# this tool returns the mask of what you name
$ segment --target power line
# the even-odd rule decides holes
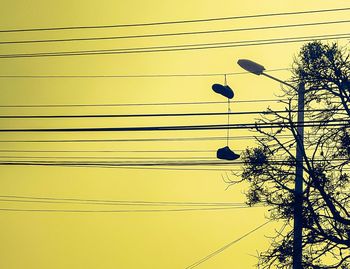
[[[122,157],[116,156],[118,157],[112,156],[0,156],[0,159],[102,159],[121,160],[125,162],[127,160],[151,160],[151,162],[158,162],[162,163],[163,160],[170,160],[173,162],[170,164],[178,164],[174,162],[179,160],[180,164],[185,163],[192,160],[199,161],[204,161],[206,160],[215,161],[218,159],[212,157],[204,156],[200,156],[192,157],[194,156],[170,157],[166,156],[154,157]],[[313,162],[334,161],[347,161],[347,159],[314,159]],[[280,160],[276,159],[271,161],[274,162],[290,163],[290,161],[284,160]],[[235,164],[245,164],[245,162],[235,162]],[[112,164],[121,164],[119,163],[113,162]],[[220,163],[214,163],[217,164],[222,164]],[[227,162],[223,164],[228,164]]]
[[[57,159],[72,159],[70,158],[77,159],[81,158],[84,159],[110,159],[115,160],[119,159],[124,160],[144,160],[162,161],[166,159],[178,161],[187,161],[186,158],[193,159],[197,161],[201,161],[205,159],[212,160],[218,160],[209,156],[176,156],[172,155],[168,156],[152,156],[148,155],[144,156],[107,156],[102,155],[98,156],[85,156],[87,155],[79,156],[56,156],[48,155],[50,156],[36,155],[30,155],[32,156],[24,155],[8,155],[4,156],[0,156],[1,159],[11,158],[12,159],[26,159],[30,158],[37,159]],[[98,153],[107,152],[105,151],[81,151],[69,150],[65,151],[45,150],[0,150],[0,152],[15,153],[44,153],[42,152],[51,153],[58,153],[65,152],[74,153],[79,152],[90,153],[88,152]],[[217,150],[207,150],[203,151],[201,150],[195,151],[152,151],[158,153],[159,152],[168,152],[172,153],[187,152],[191,153],[198,152],[214,153]],[[345,161],[348,159],[326,159],[313,159],[313,161]],[[241,152],[247,149],[239,149],[235,148],[235,151]],[[139,151],[145,153],[153,153],[150,151]],[[287,144],[293,141],[294,139],[283,143]],[[124,153],[130,153],[133,151],[121,151]],[[276,159],[272,161],[286,161],[282,160]],[[291,134],[289,137],[293,137]],[[109,153],[111,151],[106,151]]]
[[[199,19],[183,20],[174,21],[152,22],[142,23],[126,24],[104,25],[82,26],[71,26],[57,27],[35,28],[9,29],[4,29],[0,30],[0,33],[10,32],[41,31],[71,30],[84,29],[93,29],[110,28],[133,27],[149,26],[164,25],[176,24],[195,23],[207,22],[229,20],[243,19],[254,18],[267,17],[278,16],[297,15],[319,13],[334,12],[345,11],[350,10],[349,6],[344,8],[325,9],[313,10],[301,11],[285,12],[273,13],[259,14],[239,16],[222,17],[214,18]]]
[[[44,166],[53,167],[76,168],[93,168],[112,169],[135,170],[150,170],[179,171],[202,171],[225,172],[242,172],[242,170],[241,169],[237,169],[231,168],[229,169],[223,168],[217,169],[219,168],[190,168],[168,167],[158,167],[154,166],[150,167],[134,166],[116,166],[105,164],[91,164],[93,165],[76,164],[72,165],[68,164],[69,165],[63,164],[48,164],[33,163],[29,164],[23,164],[26,166]],[[23,163],[16,162],[18,163],[13,162],[10,164],[6,163],[0,165],[7,166],[22,166]]]
[[[16,150],[10,149],[12,150],[0,150],[0,152],[9,152],[14,153],[12,152],[33,153],[83,153],[166,153],[181,153],[188,152],[186,153],[203,152],[209,153],[213,152],[217,152],[213,150]]]
[[[229,166],[245,165],[247,161],[217,161],[213,160],[209,161],[198,160],[194,161],[186,161],[180,160],[178,161],[161,161],[139,162],[122,161],[116,162],[109,161],[97,162],[86,162],[59,161],[61,162],[55,161],[0,161],[0,165],[6,166],[8,165],[13,166],[13,165],[36,166],[54,166],[58,165],[71,166],[81,166],[79,167],[88,166],[99,166],[122,167],[138,167],[167,166],[222,166],[231,165]],[[295,161],[274,159],[274,160],[269,161],[269,164],[273,164],[288,165],[288,166],[295,165]],[[337,161],[349,161],[346,159],[319,159],[317,160],[313,160],[313,162],[326,162]]]
[[[209,141],[226,140],[228,137],[216,137],[187,137],[181,138],[183,137],[175,138],[143,138],[137,139],[139,138],[131,139],[79,139],[71,140],[73,139],[59,140],[4,140],[0,140],[0,143],[13,143],[11,142],[18,143],[77,143],[94,142],[92,143],[99,142],[151,142],[174,141],[178,142],[181,141]],[[258,138],[262,138],[265,136],[258,136],[240,135],[242,136],[229,137],[229,140],[242,140]],[[278,138],[292,138],[292,135],[279,135]]]
[[[131,170],[135,169],[140,170],[157,170],[180,171],[201,171],[242,172],[242,169],[238,169],[231,168],[227,169],[219,168],[221,169],[205,168],[178,168],[182,166],[188,167],[191,166],[220,166],[224,165],[237,166],[244,165],[245,161],[225,162],[220,161],[214,162],[207,162],[199,161],[191,162],[185,161],[169,162],[165,162],[155,161],[146,163],[136,162],[68,162],[46,161],[1,161],[0,165],[5,166],[45,166],[50,167],[93,168],[103,168],[124,169]],[[274,164],[292,166],[296,164],[292,162],[285,160],[276,160],[278,159],[269,161],[270,164]],[[320,159],[312,161],[314,162],[349,161],[346,159],[335,159],[329,160]]]
[[[34,166],[32,165],[49,166],[61,165],[70,166],[108,166],[113,167],[128,166],[132,167],[137,166],[146,166],[144,167],[151,166],[193,166],[220,165],[218,166],[225,165],[240,165],[245,163],[240,161],[238,162],[234,162],[212,161],[184,161],[163,161],[141,162],[114,162],[108,161],[100,162],[75,162],[59,161],[61,162],[55,161],[0,161],[0,165],[17,165]]]
[[[92,168],[113,169],[134,170],[154,170],[175,171],[200,171],[227,172],[241,172],[241,170],[230,169],[226,169],[222,168],[221,169],[209,168],[179,168],[173,167],[169,168],[159,167],[126,167],[128,166],[122,167],[116,167],[105,165],[101,165],[81,166],[78,165],[74,166],[70,166],[62,165],[56,164],[58,165],[54,165],[55,167],[74,168]]]
[[[262,224],[235,240],[222,247],[196,262],[185,268],[186,269],[190,269],[194,268],[211,258],[217,255],[233,245],[251,234],[260,229],[272,221],[268,221]]]
[[[57,209],[24,209],[4,208],[0,208],[0,211],[15,212],[35,212],[68,213],[139,213],[172,212],[176,212],[199,211],[214,211],[223,210],[244,209],[251,208],[253,207],[245,206],[238,206],[230,207],[226,206],[228,207],[212,207],[206,208],[208,207],[198,208],[191,208],[169,209],[137,209],[115,210],[79,210]]]
[[[0,80],[1,78],[12,79],[23,78],[28,79],[26,78],[37,79],[56,79],[61,78],[59,79],[70,78],[159,78],[182,77],[204,77],[225,76],[223,75],[229,76],[242,75],[246,74],[250,74],[250,72],[244,71],[242,72],[215,73],[181,74],[180,73],[176,74],[129,74],[121,75],[123,74],[117,75],[0,75]],[[268,69],[264,72],[270,72],[287,71],[292,70],[289,68],[277,68],[273,69]]]
[[[35,202],[44,203],[57,203],[80,204],[85,204],[108,205],[126,205],[149,206],[246,206],[246,204],[241,202],[194,202],[187,202],[165,201],[156,201],[134,200],[120,200],[98,199],[92,199],[70,198],[61,198],[45,197],[29,196],[7,195],[0,195],[0,201],[11,201],[29,203],[37,203]]]
[[[152,126],[130,127],[96,127],[74,128],[48,128],[16,129],[0,129],[0,133],[17,132],[113,132],[152,131],[182,131],[191,130],[189,131],[198,130],[210,130],[233,129],[247,129],[260,128],[264,129],[269,128],[279,128],[287,124],[284,122],[273,122],[269,123],[258,123],[236,124],[229,124],[231,125],[223,124],[195,125],[175,126]],[[316,123],[325,124],[328,126],[348,126],[347,120],[333,120],[326,123],[323,121],[307,121],[300,123],[295,122],[293,123],[295,127],[301,126],[308,127],[317,127]]]
[[[208,168],[177,168],[171,167],[173,168],[155,167],[119,167],[107,166],[100,165],[102,166],[87,166],[90,168],[106,168],[115,169],[134,170],[156,170],[175,171],[205,171],[224,172],[241,172],[241,170],[233,169],[228,169],[220,168],[222,169]],[[74,166],[74,168],[78,167],[83,168],[87,168],[83,166],[82,167],[78,166]],[[56,166],[63,167],[68,167],[63,165],[58,165]],[[70,167],[72,166],[67,166]]]
[[[211,49],[226,48],[241,47],[261,45],[281,44],[290,43],[312,41],[316,39],[321,40],[345,39],[350,37],[350,33],[345,33],[341,34],[337,34],[321,35],[297,37],[278,38],[270,39],[250,40],[238,41],[222,42],[210,43],[192,44],[172,45],[164,46],[142,47],[126,48],[108,49],[88,50],[72,51],[50,52],[27,53],[7,54],[0,54],[0,58],[11,58],[34,57],[46,57],[69,56],[95,55],[112,54],[123,54],[138,53],[161,52],[183,51],[194,50]]]
[[[216,101],[198,101],[196,102],[169,102],[147,103],[128,103],[94,104],[45,104],[23,105],[18,105],[20,104],[12,105],[0,105],[0,108],[31,108],[35,107],[36,108],[40,107],[44,108],[59,107],[113,107],[136,106],[164,106],[187,105],[201,105],[222,104],[226,104],[226,102]],[[237,100],[232,103],[248,103],[269,102],[278,102],[283,101],[288,99],[257,99],[255,100]]]
[[[135,170],[154,170],[163,171],[161,170],[168,171],[199,171],[226,172],[242,172],[242,169],[226,168],[219,168],[221,169],[213,168],[189,168],[167,167],[158,167],[154,166],[150,167],[134,166],[116,166],[105,164],[100,164],[86,165],[82,164],[78,165],[74,164],[75,165],[57,164],[35,163],[26,163],[25,166],[43,166],[52,167],[75,168],[93,168],[112,169]],[[21,166],[24,164],[22,163],[13,163],[9,164],[0,164],[5,166],[9,165],[14,166]]]
[[[172,171],[199,171],[226,172],[241,172],[242,170],[233,169],[233,168],[228,169],[222,168],[219,169],[215,168],[189,168],[167,167],[138,167],[120,166],[98,165],[90,165],[86,166],[82,165],[73,165],[75,166],[60,164],[47,165],[43,164],[34,164],[31,166],[41,166],[71,168],[92,168],[113,169],[134,170],[152,170],[157,171],[155,170]],[[21,164],[12,164],[10,165],[17,166],[21,166]],[[30,166],[32,165],[27,165]]]
[[[228,103],[224,101],[195,101],[193,102],[169,102],[147,103],[120,103],[98,104],[41,104],[35,104],[31,105],[25,104],[3,105],[0,105],[0,108],[40,108],[63,107],[117,107],[140,106],[166,106],[189,105],[200,105],[223,104]],[[288,99],[256,99],[252,100],[235,100],[231,103],[248,103],[277,102],[288,101]],[[35,76],[34,76],[34,78],[40,78]],[[308,109],[304,111],[309,111]],[[22,78],[26,78],[25,76]],[[318,110],[313,110],[316,111]]]
[[[163,160],[167,159],[172,160],[194,160],[192,159],[199,160],[197,159],[204,160],[215,160],[215,158],[206,156],[192,156],[168,157],[164,156],[156,157],[130,157],[110,156],[0,156],[0,159],[7,159],[5,158],[14,159],[66,159],[111,159],[116,160],[120,159],[125,160],[133,159],[138,160]]]
[[[100,202],[79,202],[57,201],[49,201],[45,200],[45,201],[32,200],[16,199],[0,198],[0,202],[13,203],[28,203],[51,204],[68,204],[73,205],[71,204],[87,205],[91,205],[114,206],[139,206],[144,207],[142,206],[153,207],[164,207],[181,206],[186,207],[190,206],[194,207],[201,206],[205,206],[209,207],[216,206],[227,206],[232,207],[239,206],[243,206],[246,204],[242,203],[164,203],[160,202],[154,203],[135,203],[126,201],[124,202],[113,203],[107,202],[108,203]]]
[[[173,141],[177,141],[175,142],[184,141],[196,141],[225,140],[228,138],[224,137],[188,137],[186,138],[152,138],[130,139],[79,139],[71,140],[73,139],[59,140],[0,140],[0,143],[56,143],[82,143],[89,142],[93,143],[100,142],[113,142],[111,143],[118,142],[152,142]],[[252,139],[255,137],[253,136],[240,136],[236,137],[231,137],[228,139],[233,140],[239,140]],[[291,137],[293,136],[289,136],[287,137]]]
[[[306,113],[311,112],[320,112],[339,111],[343,111],[346,109],[309,109],[307,110],[285,110],[251,111],[227,112],[216,112],[182,113],[168,113],[146,114],[96,114],[74,115],[0,115],[0,119],[27,119],[36,118],[40,119],[51,118],[118,118],[141,117],[176,117],[199,116],[210,116],[233,115],[243,115],[262,114],[287,113],[296,113],[301,111]]]
[[[233,115],[237,115],[260,114],[272,114],[272,112],[256,111],[247,111],[243,112],[212,112],[190,113],[169,113],[147,114],[111,114],[77,115],[0,115],[0,119],[21,119],[26,118],[24,119],[36,118],[40,119],[51,118],[118,118],[141,117],[175,117],[198,116],[212,116],[229,115],[227,114]],[[289,112],[287,111],[279,111],[282,112]]]
[[[139,35],[114,36],[102,37],[96,37],[76,38],[54,39],[29,40],[9,41],[0,41],[0,45],[17,44],[45,43],[53,43],[67,42],[88,41],[111,40],[125,39],[142,38],[166,37],[173,36],[196,35],[205,34],[212,34],[221,33],[236,32],[249,31],[260,30],[292,28],[300,27],[304,27],[324,25],[331,25],[336,24],[349,23],[350,20],[338,20],[336,21],[330,21],[318,22],[295,24],[279,25],[265,26],[242,28],[226,29],[212,30],[200,31],[182,32],[149,34]]]

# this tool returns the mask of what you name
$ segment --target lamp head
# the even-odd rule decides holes
[[[265,69],[264,66],[261,65],[250,60],[244,59],[239,59],[237,63],[238,63],[238,65],[247,71],[257,75],[261,75]]]

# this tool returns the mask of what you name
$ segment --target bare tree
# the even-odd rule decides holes
[[[304,176],[303,209],[303,268],[350,268],[350,215],[349,211],[350,199],[350,180],[349,176],[350,150],[350,135],[348,131],[350,116],[350,70],[349,51],[335,44],[324,44],[320,42],[312,42],[303,46],[299,54],[294,61],[293,72],[291,84],[296,86],[301,83],[305,84],[306,91],[305,100],[305,131],[303,165]],[[275,220],[280,220],[284,222],[283,229],[277,232],[269,249],[259,255],[259,268],[291,268],[293,251],[292,247],[293,233],[292,229],[294,202],[295,158],[296,142],[299,138],[297,133],[296,112],[297,91],[290,88],[283,88],[286,108],[283,113],[276,113],[271,110],[261,118],[260,122],[274,124],[276,128],[264,129],[257,125],[256,130],[260,135],[256,137],[258,147],[247,149],[243,155],[244,165],[241,180],[249,183],[249,189],[247,193],[247,201],[248,205],[263,204],[270,207],[270,219]]]

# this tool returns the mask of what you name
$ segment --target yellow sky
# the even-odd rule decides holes
[[[161,268],[174,269],[186,267],[266,221],[267,211],[263,208],[252,208],[201,212],[111,213],[53,213],[31,212],[0,212],[0,268],[12,269],[111,268]],[[0,195],[15,195],[45,197],[124,200],[213,202],[244,202],[244,185],[233,186],[227,190],[220,171],[187,171],[86,168],[0,166]],[[106,25],[208,18],[346,7],[349,1],[259,1],[255,0],[237,1],[158,1],[34,1],[2,1],[0,13],[0,29],[56,27],[78,25]],[[157,53],[39,58],[0,59],[0,75],[109,75],[230,73],[243,71],[235,64],[239,58],[248,58],[263,64],[267,69],[288,68],[301,45],[301,43],[248,47]],[[0,79],[1,92],[0,105],[23,104],[85,104],[225,101],[210,90],[213,83],[223,83],[223,76],[212,77],[23,79]],[[348,24],[337,25],[174,37],[38,44],[0,45],[0,54],[51,51],[65,51],[218,42],[344,33],[348,32]],[[120,28],[41,32],[0,33],[0,40],[44,39],[143,34],[253,27],[261,25],[275,25],[348,19],[348,11],[323,14],[238,20],[216,22],[135,28]],[[226,116],[215,117],[108,119],[0,120],[1,128],[104,127],[209,124],[226,124]],[[0,149],[37,150],[214,150],[225,145],[225,141],[58,143],[0,143]],[[220,104],[208,106],[131,107],[39,108],[1,108],[0,115],[29,114],[177,113],[184,112],[225,112],[227,106]],[[272,235],[277,224],[271,224],[197,267],[205,269],[254,268],[257,251],[265,249],[269,244],[265,236]],[[225,130],[203,131],[94,133],[1,133],[0,140],[20,139],[109,139],[226,136]],[[228,77],[228,84],[236,91],[231,111],[263,110],[268,106],[277,108],[275,103],[234,103],[234,100],[273,99],[279,92],[279,84],[264,78],[247,74]],[[176,157],[215,157],[215,153],[140,153],[136,154],[100,153],[76,153],[69,156]],[[106,207],[89,205],[81,206],[1,203],[0,208],[93,209],[106,209]],[[252,144],[251,140],[242,141],[232,140],[229,145],[235,150],[239,151]],[[232,116],[231,123],[254,122],[254,116]],[[37,153],[35,156],[67,156],[67,153]],[[290,73],[286,70],[272,73],[286,80]],[[35,153],[0,153],[9,156],[34,156]],[[232,136],[253,134],[244,130],[232,130]]]

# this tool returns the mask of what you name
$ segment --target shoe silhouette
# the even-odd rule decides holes
[[[236,154],[227,146],[224,147],[217,150],[217,157],[218,159],[229,160],[235,160],[239,158],[241,156],[238,154]]]
[[[234,96],[233,90],[227,85],[215,84],[213,84],[212,87],[213,91],[226,97],[229,99],[232,99]]]

